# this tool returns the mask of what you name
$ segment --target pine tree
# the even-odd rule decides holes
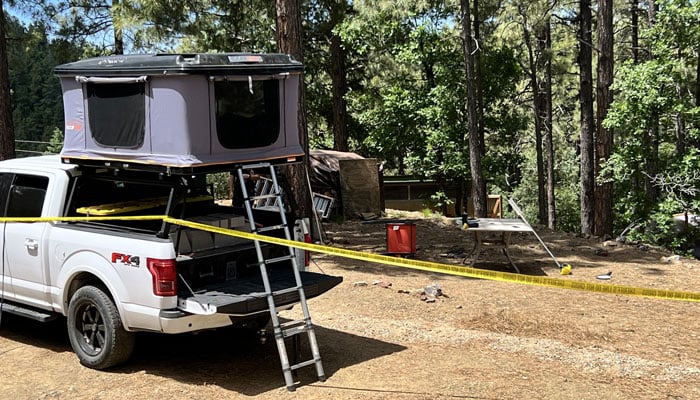
[[[482,150],[484,147],[479,140],[479,136],[477,102],[478,102],[475,83],[476,78],[475,73],[472,42],[473,40],[471,29],[471,17],[469,0],[461,0],[461,11],[463,43],[463,49],[465,62],[467,94],[467,108],[471,181],[471,191],[475,217],[486,217],[486,186],[482,168]]]
[[[597,89],[596,104],[597,108],[596,163],[598,181],[595,192],[595,234],[599,236],[612,235],[613,231],[613,184],[611,180],[605,180],[601,173],[602,167],[609,159],[613,149],[613,132],[611,128],[606,128],[603,124],[614,95],[610,89],[613,82],[613,0],[599,0],[598,5],[597,30],[598,36],[597,40],[598,44]]]
[[[15,144],[12,114],[11,95],[9,83],[9,73],[5,26],[6,22],[3,4],[3,0],[0,0],[0,159],[9,159],[15,157]]]
[[[312,216],[310,192],[307,191],[308,186],[306,176],[309,150],[305,98],[305,88],[303,79],[299,79],[299,86],[298,128],[300,137],[300,142],[305,153],[304,163],[287,166],[287,174],[296,206],[293,208],[298,218]],[[303,53],[301,39],[301,12],[299,0],[276,0],[277,30],[277,43],[280,52],[291,54],[299,61],[303,63]]]
[[[579,71],[579,96],[581,117],[580,122],[580,185],[581,191],[580,195],[581,213],[581,233],[589,235],[593,233],[594,225],[595,195],[594,140],[593,97],[592,52],[592,17],[590,0],[580,0],[579,19],[579,38],[578,51]]]

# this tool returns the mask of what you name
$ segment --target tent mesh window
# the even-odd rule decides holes
[[[216,126],[218,139],[222,146],[232,149],[263,147],[269,146],[277,141],[280,133],[280,118],[279,81],[275,80],[256,81],[215,81],[214,87],[216,106]]]
[[[137,83],[113,83],[105,84],[87,83],[86,88],[90,131],[96,143],[105,147],[126,148],[138,148],[143,144],[145,133],[145,82]]]

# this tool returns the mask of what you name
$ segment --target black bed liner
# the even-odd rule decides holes
[[[201,304],[216,307],[218,313],[237,315],[246,315],[268,311],[268,305],[262,279],[259,275],[207,286],[205,290],[195,292],[194,299]],[[298,292],[294,291],[283,293],[279,292],[295,286],[294,274],[290,269],[283,270],[271,270],[268,274],[273,292],[277,292],[274,296],[275,303],[277,307],[293,304],[299,302]],[[307,299],[315,297],[328,291],[342,282],[342,277],[334,276],[311,272],[303,271],[300,274]]]

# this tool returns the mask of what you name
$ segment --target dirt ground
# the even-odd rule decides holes
[[[261,344],[249,336],[227,330],[175,336],[140,334],[134,356],[128,364],[105,373],[82,368],[69,347],[64,320],[43,325],[4,314],[0,328],[0,399],[210,399],[215,398],[304,399],[700,399],[700,304],[527,286],[435,274],[316,254],[310,269],[344,277],[344,283],[309,303],[328,380],[318,383],[312,366],[298,372],[299,389],[292,393],[286,391],[273,339]],[[601,241],[537,230],[560,262],[572,264],[572,275],[563,276],[532,234],[516,234],[512,239],[511,254],[523,274],[687,291],[700,291],[700,262],[688,259],[674,260],[668,252],[632,245],[604,246]],[[445,220],[423,219],[417,221],[417,258],[459,265],[474,243],[471,235]],[[385,250],[386,231],[383,223],[348,222],[324,225],[332,245],[382,254]],[[482,254],[476,267],[509,271],[507,261],[497,248],[489,247]],[[426,286],[439,287],[443,293],[434,300],[420,296]],[[597,275],[613,272],[611,281],[596,280]],[[298,315],[299,309],[283,312],[284,318]]]

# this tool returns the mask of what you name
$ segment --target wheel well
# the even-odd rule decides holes
[[[64,307],[67,310],[68,305],[75,292],[82,287],[89,285],[98,287],[102,289],[104,293],[108,295],[110,299],[114,302],[114,299],[111,293],[107,288],[105,284],[96,276],[88,272],[82,272],[75,276],[72,280],[69,286],[68,290],[66,294]]]

